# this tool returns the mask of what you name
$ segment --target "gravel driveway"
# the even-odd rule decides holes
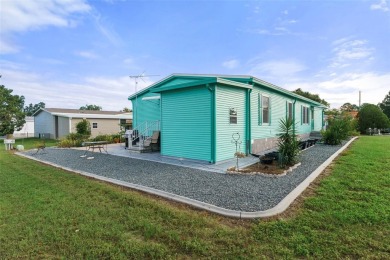
[[[211,204],[227,209],[250,212],[267,210],[275,206],[321,164],[342,146],[330,146],[318,144],[302,152],[301,157],[302,164],[292,172],[284,176],[278,177],[272,177],[257,175],[250,176],[216,173],[167,164],[98,153],[94,154],[95,159],[89,160],[80,157],[85,151],[70,149],[46,148],[46,154],[32,155],[37,159],[73,169],[87,172],[106,177],[154,188]],[[36,151],[26,151],[25,155],[31,155]]]

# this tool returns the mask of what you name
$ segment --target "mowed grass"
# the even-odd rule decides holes
[[[141,258],[287,258],[365,258],[390,259],[390,136],[376,137],[361,137],[332,165],[330,174],[323,178],[311,193],[290,213],[278,218],[247,221],[231,220],[151,196],[87,178],[22,158],[4,150],[4,145],[0,151],[0,259],[19,258],[113,258],[118,259]]]

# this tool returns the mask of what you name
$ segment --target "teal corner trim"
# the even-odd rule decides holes
[[[213,97],[213,105],[212,103],[213,111],[213,129],[214,127],[213,136],[213,145],[212,143],[213,149],[213,163],[216,163],[217,155],[217,141],[216,134],[217,136],[216,121],[216,116],[217,118],[216,111],[216,99],[217,85],[214,86]]]
[[[247,91],[246,106],[246,111],[247,109],[246,116],[246,139],[247,144],[246,146],[247,148],[246,155],[249,155],[251,152],[252,151],[251,146],[251,127],[252,129],[251,122],[251,105],[250,101],[251,99],[251,95],[252,89],[248,89]]]

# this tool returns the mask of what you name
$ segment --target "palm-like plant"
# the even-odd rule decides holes
[[[300,151],[299,147],[299,143],[296,136],[294,132],[294,122],[290,119],[281,119],[279,123],[278,145],[279,157],[279,163],[280,167],[284,167],[288,165],[294,165],[298,160],[298,156]]]

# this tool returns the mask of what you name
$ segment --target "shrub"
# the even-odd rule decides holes
[[[83,142],[87,140],[89,136],[78,133],[71,133],[61,140],[59,141],[58,146],[59,147],[65,148],[76,147],[81,147]]]
[[[300,151],[299,147],[299,143],[296,136],[293,132],[294,124],[291,119],[281,119],[279,123],[278,145],[279,157],[279,166],[284,167],[288,165],[293,165],[298,162],[298,158]]]
[[[93,137],[93,141],[106,141],[111,143],[112,141],[113,143],[113,139],[112,135],[108,135],[109,134],[105,135],[99,135],[94,138]]]
[[[341,144],[342,140],[343,140],[347,139],[352,130],[351,127],[351,119],[347,117],[339,117],[337,118],[329,119],[329,124],[328,128],[324,131],[321,132],[323,138],[322,138],[325,143],[326,144],[333,145],[337,145]]]
[[[106,141],[110,143],[119,143],[120,139],[120,134],[113,134],[111,135],[107,134],[105,135],[99,135],[92,139],[94,141]]]
[[[85,119],[83,119],[83,120],[76,124],[76,129],[77,133],[85,136],[89,136],[87,138],[91,135],[91,126],[89,121]]]

